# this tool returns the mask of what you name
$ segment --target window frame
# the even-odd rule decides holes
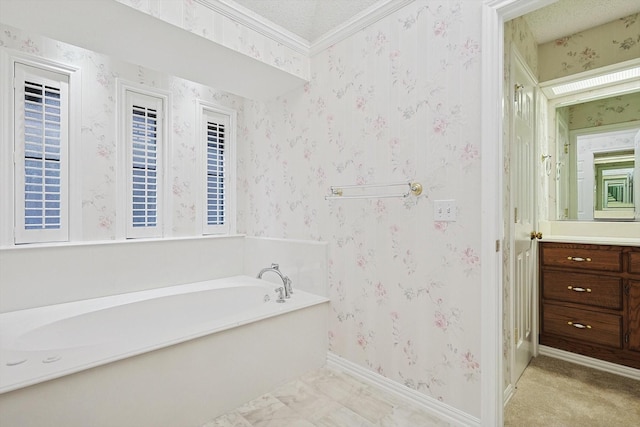
[[[3,47],[0,51],[0,85],[8,95],[0,104],[0,126],[2,130],[0,148],[0,247],[9,247],[25,244],[52,243],[79,240],[82,230],[82,216],[81,187],[78,179],[79,165],[79,156],[75,155],[80,140],[81,70],[77,67],[42,58]],[[24,179],[16,181],[17,163],[25,159],[20,157],[24,149],[24,141],[20,148],[16,150],[17,136],[16,120],[18,112],[15,108],[16,104],[16,76],[15,71],[18,64],[40,70],[44,73],[54,73],[65,77],[67,81],[67,121],[66,155],[67,185],[60,190],[65,193],[66,217],[63,221],[65,233],[48,233],[52,230],[19,230],[18,220],[22,217],[17,213],[19,200],[18,192],[24,192],[24,188],[17,187]]]
[[[196,101],[197,134],[198,170],[199,181],[201,188],[199,192],[200,196],[197,201],[196,221],[200,228],[200,235],[228,235],[236,232],[236,186],[237,112],[232,109],[216,104],[201,100]],[[224,176],[223,180],[225,189],[224,198],[224,223],[217,225],[209,225],[207,221],[208,217],[207,179],[208,175],[207,163],[208,155],[207,125],[210,119],[222,118],[227,128],[225,139],[224,160]]]
[[[170,135],[168,131],[170,119],[169,115],[171,96],[170,92],[165,91],[120,79],[117,79],[117,133],[118,137],[117,148],[117,162],[118,190],[116,216],[116,239],[164,238],[170,236],[171,225],[169,171],[169,159],[171,155]],[[131,137],[132,107],[134,103],[142,103],[144,107],[151,108],[155,107],[158,111],[158,129],[156,170],[157,174],[157,187],[156,195],[157,221],[155,227],[133,227],[133,145]]]

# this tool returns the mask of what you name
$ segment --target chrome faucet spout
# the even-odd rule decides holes
[[[283,281],[285,298],[290,298],[291,294],[293,293],[291,280],[279,270],[279,264],[272,263],[270,267],[263,268],[258,274],[256,278],[261,279],[264,273],[269,272],[273,272],[277,274],[281,279]]]

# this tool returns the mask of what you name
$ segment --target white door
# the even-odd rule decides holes
[[[512,56],[511,89],[511,126],[511,169],[512,179],[511,184],[512,218],[513,222],[512,237],[513,259],[511,296],[512,328],[512,384],[515,384],[533,356],[534,340],[534,310],[536,282],[537,262],[537,239],[531,235],[536,229],[536,177],[535,122],[535,81],[527,71],[518,55],[514,52]]]
[[[570,163],[569,146],[570,146],[568,125],[565,120],[560,114],[556,114],[557,131],[556,132],[556,159],[557,157],[555,181],[557,187],[556,204],[556,214],[558,219],[568,219],[571,213],[575,215],[575,211],[572,211],[570,205],[571,196],[570,185],[571,180],[569,167]]]
[[[577,220],[594,220],[594,189],[595,185],[594,164],[593,152],[591,150],[579,147],[587,147],[591,145],[591,142],[584,142],[580,139],[592,139],[593,136],[578,135],[574,140],[576,163],[576,184],[577,206]]]

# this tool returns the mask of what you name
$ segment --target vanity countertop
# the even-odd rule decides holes
[[[572,236],[553,235],[545,236],[539,242],[569,243],[592,244],[627,246],[636,246],[640,247],[640,238],[606,237]]]
[[[539,221],[539,231],[543,234],[542,242],[572,243],[595,244],[629,246],[640,246],[640,222],[610,222],[588,221]]]

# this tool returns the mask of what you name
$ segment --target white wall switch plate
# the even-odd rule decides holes
[[[434,221],[456,221],[457,213],[456,200],[434,200]]]

